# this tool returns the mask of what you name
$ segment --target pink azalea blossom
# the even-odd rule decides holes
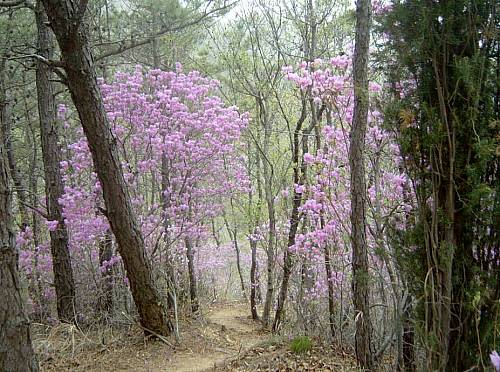
[[[56,231],[56,230],[58,226],[58,222],[57,220],[53,220],[53,221],[48,220],[47,219],[46,224],[50,232]]]
[[[497,372],[499,372],[500,370],[500,357],[497,351],[492,351],[490,355],[490,359],[493,366]]]

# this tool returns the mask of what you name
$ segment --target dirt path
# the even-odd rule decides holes
[[[261,343],[266,340],[267,336],[262,330],[258,323],[253,322],[248,315],[248,306],[241,304],[234,304],[211,309],[205,317],[207,324],[207,329],[218,334],[218,338],[222,338],[221,346],[216,346],[211,348],[212,350],[200,354],[196,353],[189,354],[179,353],[174,354],[170,362],[168,371],[191,372],[210,371],[216,369],[215,367],[224,365],[226,361],[233,359],[243,352]]]

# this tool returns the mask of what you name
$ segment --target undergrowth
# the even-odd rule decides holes
[[[299,336],[294,338],[291,342],[290,347],[292,352],[296,354],[300,354],[305,353],[311,350],[313,345],[312,341],[309,337],[305,336]]]

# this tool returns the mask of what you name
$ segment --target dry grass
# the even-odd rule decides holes
[[[97,324],[84,332],[73,325],[61,324],[51,328],[36,324],[34,328],[34,343],[43,371],[172,371],[185,372],[217,370],[236,371],[256,371],[263,370],[293,371],[297,370],[312,371],[330,370],[341,371],[354,371],[353,360],[346,351],[334,350],[315,341],[315,346],[308,353],[297,356],[290,351],[289,342],[271,337],[259,323],[253,322],[247,315],[248,305],[240,303],[226,303],[210,307],[205,316],[198,319],[185,318],[180,321],[181,339],[178,343],[173,336],[163,341],[146,337],[139,325],[123,323],[119,326],[106,326]]]

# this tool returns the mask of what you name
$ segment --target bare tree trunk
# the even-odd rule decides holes
[[[333,279],[332,270],[330,250],[330,246],[325,243],[324,250],[324,262],[326,277],[326,282],[328,293],[328,315],[329,325],[332,341],[332,343],[336,335],[335,324],[335,304]],[[314,102],[311,98],[310,104],[314,126],[316,145],[316,155],[321,148],[321,140],[320,125],[319,125],[325,106],[321,107],[318,113]],[[324,210],[322,209],[320,213],[320,224],[321,230],[325,228]],[[327,123],[331,123],[331,112],[328,110],[326,111]]]
[[[93,60],[83,19],[87,2],[72,0],[42,0],[50,22],[50,25],[56,36],[60,48],[68,85],[73,101],[77,109],[92,155],[95,169],[103,189],[103,194],[111,229],[116,238],[130,284],[131,291],[139,314],[141,323],[144,328],[161,335],[169,335],[172,328],[166,312],[165,307],[153,280],[151,266],[146,256],[144,239],[138,226],[124,178],[118,154],[116,142],[109,125],[98,84]]]
[[[42,322],[50,316],[50,310],[48,301],[45,299],[43,287],[43,282],[41,279],[41,274],[42,270],[39,265],[40,247],[40,221],[41,219],[38,212],[32,209],[31,214],[31,225],[33,237],[34,261],[33,265],[34,267],[33,279],[34,281],[32,285],[37,298],[36,301],[38,305],[38,321]],[[38,204],[38,155],[38,142],[36,141],[37,133],[31,120],[27,115],[28,120],[27,119],[29,133],[26,133],[30,148],[32,148],[32,155],[28,171],[29,198],[29,202],[32,206]],[[24,105],[26,110],[26,114],[29,115],[28,105],[25,99]]]
[[[241,289],[243,297],[246,301],[247,298],[246,295],[246,291],[241,267],[240,250],[238,243],[237,236],[237,227],[231,228],[227,219],[225,215],[223,217],[226,228],[229,235],[232,241],[236,254],[236,262],[238,274],[239,276]],[[231,197],[230,201],[233,212],[234,212],[233,202]]]
[[[190,291],[191,309],[193,314],[197,314],[199,309],[199,304],[197,294],[197,290],[196,275],[194,265],[194,252],[191,240],[188,238],[186,238],[185,241],[188,263],[189,287]]]
[[[105,234],[104,239],[100,242],[99,249],[99,262],[101,269],[101,288],[102,292],[99,301],[99,306],[101,311],[103,311],[105,316],[109,318],[113,312],[113,267],[107,266],[103,272],[101,267],[112,258],[113,252],[113,244],[111,231],[107,230]]]
[[[60,170],[60,149],[58,144],[59,140],[56,123],[56,108],[52,83],[50,82],[51,74],[50,68],[43,62],[38,61],[36,73],[37,96],[40,125],[40,133],[44,170],[45,185],[47,212],[49,220],[58,222],[56,229],[50,232],[52,261],[53,263],[54,283],[57,301],[58,318],[64,322],[73,322],[75,315],[75,287],[69,247],[68,234],[62,214],[62,207],[59,202],[64,192],[64,187]],[[47,18],[42,4],[38,0],[36,10],[36,18],[38,41],[38,54],[47,59],[52,59],[54,52],[54,41],[50,29],[46,26]]]
[[[256,235],[258,232],[258,226],[260,222],[260,203],[257,204],[257,210],[255,214],[253,210],[254,206],[253,202],[254,198],[254,193],[251,187],[248,191],[248,224],[249,240],[251,251],[250,285],[250,304],[252,319],[257,321],[259,318],[257,307],[257,299],[259,292],[259,285],[257,276],[258,272],[257,263],[257,242]],[[256,171],[257,193],[259,203],[262,198],[262,191],[260,173],[260,155],[258,151],[254,151]],[[250,141],[247,146],[248,156],[248,173],[251,174],[252,162],[252,147]]]
[[[22,181],[22,179],[17,168],[13,150],[11,134],[12,127],[11,99],[9,96],[9,91],[7,88],[7,77],[6,64],[7,58],[3,56],[0,60],[0,122],[2,126],[2,140],[4,144],[11,176],[13,180],[16,193],[19,202],[18,204],[21,220],[21,229],[24,230],[28,225],[28,215],[26,205],[27,200],[25,192],[25,187]],[[10,42],[7,40],[6,50],[10,49]]]
[[[292,213],[290,221],[291,225],[289,232],[287,246],[284,253],[283,276],[279,294],[277,307],[273,324],[273,331],[276,332],[280,329],[282,315],[287,295],[289,281],[293,266],[292,258],[292,254],[289,250],[295,243],[295,238],[299,222],[298,211],[302,198],[302,193],[294,192],[294,197]]]
[[[329,317],[328,315],[329,322],[329,326],[331,334],[332,340],[333,341],[336,335],[335,326],[335,308],[334,293],[332,269],[331,264],[330,247],[327,245],[325,245],[324,250],[324,263],[325,267],[328,292],[328,301]]]
[[[402,322],[403,326],[402,343],[402,354],[404,369],[409,372],[415,371],[415,363],[414,342],[415,344],[414,336],[415,334],[413,326],[411,323],[410,310],[410,306],[407,304],[403,304],[403,317]]]
[[[253,239],[250,239],[251,255],[250,283],[251,287],[250,292],[250,302],[252,318],[254,320],[258,320],[259,318],[257,311],[256,302],[256,290],[257,285],[256,277],[257,261],[256,257],[257,245],[257,241]],[[254,229],[254,235],[256,232]]]
[[[268,214],[268,241],[266,253],[267,255],[267,288],[262,316],[262,319],[265,326],[269,326],[269,321],[271,309],[274,298],[274,274],[276,247],[276,222],[274,200],[272,191],[273,179],[274,178],[272,165],[269,159],[269,151],[272,127],[265,101],[259,91],[259,97],[256,99],[258,108],[260,123],[264,130],[264,134],[262,150],[262,156],[258,158],[262,161],[262,165],[264,184],[264,194],[266,202]],[[261,164],[257,164],[259,168]]]
[[[240,250],[237,239],[236,227],[233,233],[233,243],[236,253],[236,258],[237,270],[239,275],[241,288],[243,297],[245,300],[247,299],[246,294],[246,290],[243,277],[241,265]]]
[[[172,259],[170,235],[169,236],[170,223],[168,214],[168,210],[170,207],[170,197],[166,193],[170,184],[169,179],[168,160],[165,154],[163,153],[161,163],[161,197],[163,217],[164,238],[166,255],[166,274],[168,283],[167,304],[169,312],[173,312],[177,305],[176,303],[177,283]]]
[[[13,372],[38,371],[38,363],[32,346],[29,320],[24,310],[24,302],[21,295],[21,287],[18,269],[18,256],[15,246],[15,236],[12,227],[12,194],[9,179],[9,173],[7,156],[4,144],[0,140],[0,284],[0,370]]]
[[[351,175],[351,233],[353,278],[352,285],[356,325],[355,348],[357,360],[361,367],[369,370],[373,368],[373,358],[371,350],[371,337],[372,331],[371,326],[369,296],[370,295],[369,284],[368,249],[366,239],[366,188],[364,158],[365,139],[369,104],[368,87],[368,63],[370,32],[371,4],[370,0],[356,0],[356,29],[354,59],[353,63],[354,75],[354,109],[349,152],[349,160]]]

